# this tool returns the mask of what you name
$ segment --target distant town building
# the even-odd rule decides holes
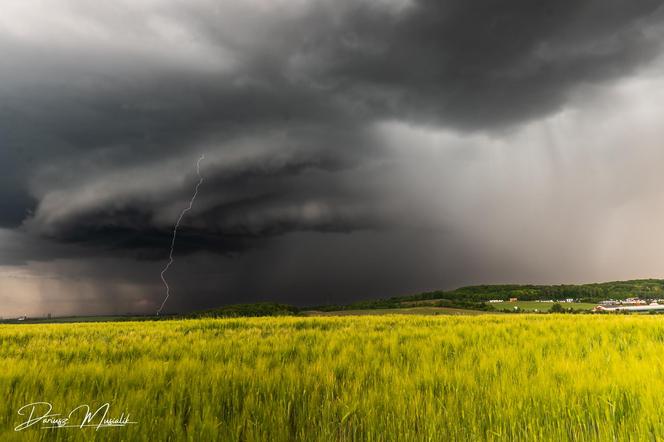
[[[517,302],[518,300],[518,298],[509,298],[509,302]]]
[[[592,309],[597,312],[620,312],[618,311],[633,312],[660,311],[664,309],[664,305],[653,302],[647,305],[646,306],[644,301],[643,303],[638,303],[638,305],[623,305],[611,306],[599,305]]]
[[[623,301],[623,304],[629,304],[644,305],[648,303],[644,300],[637,298],[633,298],[635,297],[631,298],[628,298]]]
[[[606,300],[600,301],[600,305],[616,305],[620,302],[612,299],[608,299],[610,300]]]

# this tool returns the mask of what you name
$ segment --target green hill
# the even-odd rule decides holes
[[[194,313],[187,316],[204,317],[295,315],[305,311],[327,312],[353,310],[396,309],[418,307],[440,307],[469,310],[493,311],[494,307],[485,302],[492,299],[505,300],[516,297],[520,301],[551,300],[561,300],[572,298],[582,303],[594,304],[607,299],[623,299],[634,297],[649,299],[664,299],[664,280],[652,279],[621,281],[575,285],[519,285],[515,284],[466,286],[454,290],[425,292],[418,294],[355,302],[350,304],[297,307],[283,304],[267,303],[228,305],[217,309]],[[545,305],[536,307],[546,310]]]
[[[578,285],[483,285],[463,287],[449,292],[431,292],[432,297],[439,296],[443,299],[452,299],[472,301],[479,301],[491,299],[502,299],[517,298],[524,300],[552,299],[557,300],[568,298],[578,299],[582,302],[597,302],[607,299],[624,299],[632,297],[636,297],[653,299],[664,298],[664,280],[652,279],[619,281]],[[429,294],[416,295],[416,296],[429,295]]]
[[[357,302],[347,305],[316,306],[315,310],[324,311],[355,309],[397,308],[427,301],[429,305],[444,307],[484,310],[493,308],[484,303],[490,299],[508,300],[512,298],[517,298],[521,301],[550,300],[561,300],[572,298],[584,303],[595,303],[608,299],[626,299],[632,297],[636,297],[648,299],[664,299],[664,280],[654,279],[645,279],[641,280],[618,281],[577,285],[520,285],[516,284],[467,286],[448,291],[434,291],[405,296],[400,296],[382,299]]]

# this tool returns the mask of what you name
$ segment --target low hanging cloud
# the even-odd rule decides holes
[[[524,1],[490,2],[479,5],[466,2],[320,2],[236,3],[215,6],[212,2],[147,4],[110,9],[76,3],[67,8],[56,2],[48,12],[17,5],[11,12],[23,27],[5,18],[0,48],[18,55],[3,80],[4,110],[10,117],[5,131],[11,135],[8,166],[26,173],[14,186],[6,204],[20,206],[16,195],[25,194],[24,207],[6,210],[6,224],[15,224],[20,210],[33,207],[35,214],[23,220],[30,231],[63,240],[94,241],[96,231],[116,241],[112,231],[165,233],[186,192],[187,161],[200,150],[212,158],[205,164],[209,188],[197,230],[209,243],[209,236],[261,236],[300,230],[349,230],[381,224],[367,195],[338,182],[341,169],[360,167],[380,153],[380,147],[366,127],[377,121],[391,119],[441,125],[461,130],[492,130],[532,120],[560,108],[573,86],[622,76],[658,53],[659,45],[660,2],[556,1],[546,5]]]

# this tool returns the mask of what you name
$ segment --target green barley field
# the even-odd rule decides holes
[[[606,440],[664,440],[664,316],[526,315],[432,316],[376,316],[251,318],[140,322],[17,325],[0,325],[0,424],[2,441],[351,441]],[[111,401],[111,413],[129,412],[136,424],[117,428],[13,429],[24,419],[16,413],[22,405],[38,401],[52,402],[55,411],[66,411],[84,403],[94,406]]]

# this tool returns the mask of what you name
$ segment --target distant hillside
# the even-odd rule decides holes
[[[431,305],[483,310],[491,308],[483,303],[491,299],[508,300],[513,297],[523,301],[538,300],[561,300],[572,298],[581,302],[594,303],[608,299],[624,299],[632,297],[637,297],[651,299],[664,299],[664,280],[652,279],[619,281],[578,285],[519,285],[515,284],[501,285],[486,285],[468,286],[448,291],[438,291],[426,292],[418,294],[358,302],[347,305],[338,305],[318,306],[313,309],[324,311],[353,309],[388,308],[399,308],[406,304],[425,301],[440,301]]]
[[[623,299],[634,297],[649,299],[664,299],[664,280],[652,279],[619,281],[578,285],[486,285],[468,286],[448,291],[434,291],[410,295],[363,301],[347,304],[342,304],[302,307],[272,303],[242,304],[226,306],[216,309],[193,313],[188,317],[243,316],[259,316],[296,315],[304,311],[318,311],[322,312],[352,310],[389,309],[423,306],[489,311],[495,310],[485,302],[492,299],[507,300],[517,298],[521,301],[548,300],[561,300],[572,298],[583,303],[595,303],[608,299]]]
[[[624,299],[632,297],[651,298],[664,298],[664,280],[652,279],[619,281],[578,285],[484,285],[463,287],[449,292],[434,292],[414,296],[438,296],[442,299],[462,299],[470,301],[479,301],[491,299],[499,299],[506,300],[513,297],[523,300],[551,299],[558,300],[568,298],[578,299],[582,302],[596,302],[606,299]]]

